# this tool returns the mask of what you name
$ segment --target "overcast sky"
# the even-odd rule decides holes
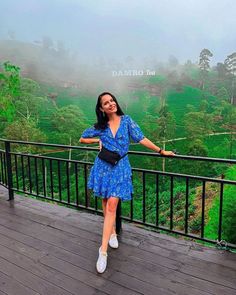
[[[36,40],[41,40],[43,36],[49,36],[55,41],[60,40],[64,41],[66,47],[86,58],[106,57],[125,58],[130,55],[136,60],[142,59],[146,57],[153,57],[160,61],[166,61],[170,55],[176,56],[181,63],[189,59],[197,61],[201,50],[206,47],[214,54],[212,64],[224,60],[226,56],[236,51],[236,0],[230,0],[99,0],[0,0],[0,39],[7,39],[9,30],[14,31],[17,40],[26,41],[32,43]]]

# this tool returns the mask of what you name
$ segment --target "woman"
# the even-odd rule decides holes
[[[90,144],[95,143],[99,143],[109,151],[118,152],[121,158],[115,166],[97,157],[89,175],[88,187],[91,188],[96,196],[102,197],[102,203],[104,218],[102,244],[99,250],[99,254],[96,266],[98,273],[103,273],[107,265],[107,251],[108,245],[113,248],[118,248],[118,242],[115,228],[116,210],[120,198],[123,201],[131,200],[132,187],[131,176],[131,168],[127,154],[129,148],[130,138],[135,142],[138,142],[148,148],[166,156],[175,155],[170,151],[165,151],[157,146],[144,136],[140,128],[128,115],[124,115],[114,95],[108,92],[103,92],[98,98],[96,107],[97,123],[92,127],[85,130],[80,139],[80,143]]]

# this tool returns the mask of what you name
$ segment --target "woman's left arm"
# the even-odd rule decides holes
[[[155,151],[156,152],[162,154],[160,155],[169,156],[174,156],[175,154],[174,152],[170,151],[166,151],[162,149],[156,145],[151,141],[149,139],[145,137],[145,138],[140,141],[139,142],[139,143],[148,148]]]

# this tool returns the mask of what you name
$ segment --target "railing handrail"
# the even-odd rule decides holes
[[[129,150],[128,154],[133,155],[141,155],[157,157],[169,158],[174,159],[195,160],[199,161],[214,162],[232,164],[236,164],[236,159],[213,158],[209,157],[194,156],[180,155],[178,154],[173,157],[174,156],[164,156],[154,152],[131,151],[130,151]],[[68,145],[57,144],[45,143],[33,142],[27,141],[23,141],[4,139],[0,138],[0,142],[6,142],[18,144],[34,145],[39,146],[58,147],[66,149],[72,149],[81,150],[94,151],[98,152],[100,148],[76,146]]]

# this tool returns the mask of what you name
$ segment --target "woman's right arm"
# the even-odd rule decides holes
[[[95,127],[91,127],[89,128],[88,128],[83,132],[79,141],[80,143],[87,144],[99,143],[100,139],[96,137],[99,137],[101,135],[101,131],[97,129],[93,128]]]
[[[95,138],[85,138],[81,137],[79,141],[80,143],[87,144],[99,143],[100,140]]]

